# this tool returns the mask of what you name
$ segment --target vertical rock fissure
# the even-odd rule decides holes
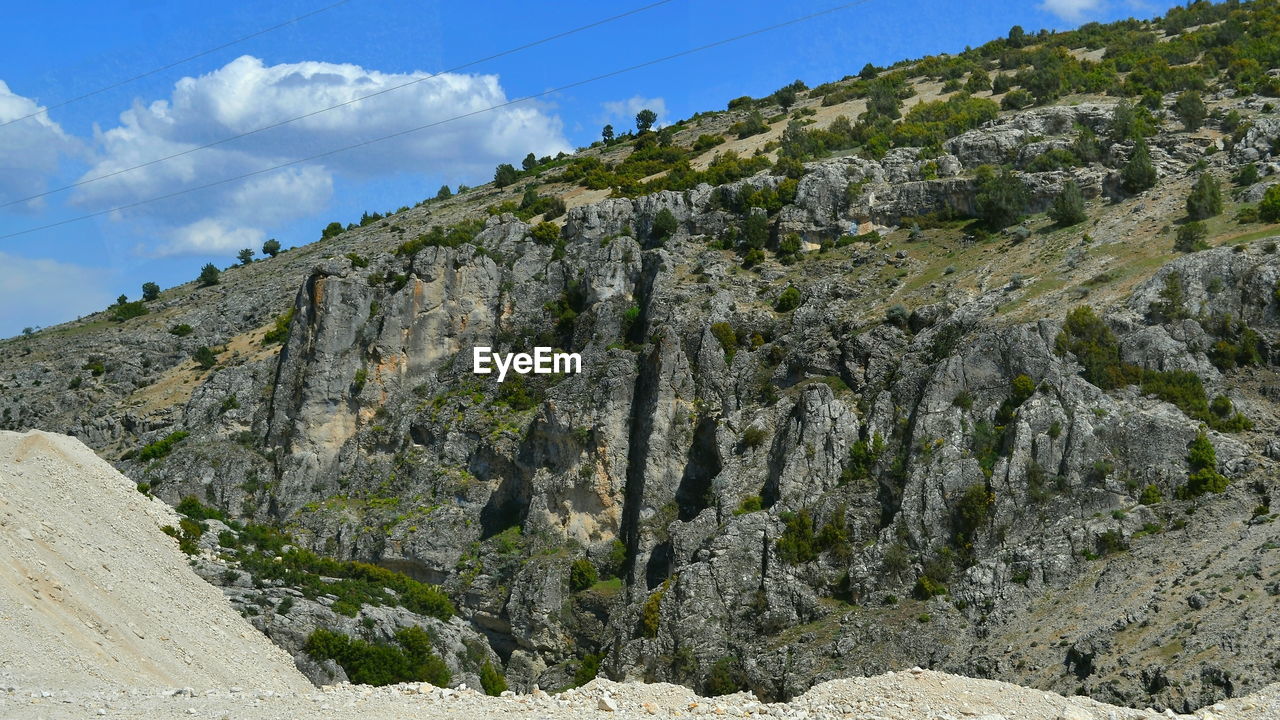
[[[661,351],[657,342],[650,349],[648,359],[637,358],[637,377],[632,397],[622,524],[622,534],[627,553],[626,582],[631,587],[636,583],[636,569],[640,538],[640,514],[644,499],[645,477],[653,424],[652,416],[656,406],[658,379],[661,368]],[[657,259],[650,253],[644,257],[639,287],[636,292],[641,312],[636,326],[647,329],[651,321],[653,285],[658,269],[656,265]]]

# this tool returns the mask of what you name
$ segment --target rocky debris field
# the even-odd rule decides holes
[[[787,703],[761,703],[749,692],[703,699],[681,685],[616,683],[598,678],[582,687],[552,695],[537,689],[529,694],[504,693],[502,697],[490,697],[462,685],[459,689],[438,688],[426,683],[380,687],[335,685],[308,692],[276,692],[241,688],[197,690],[191,688],[135,690],[108,692],[52,692],[0,686],[0,716],[55,718],[106,717],[129,718],[242,718],[246,720],[304,717],[380,719],[385,718],[612,718],[747,717],[799,719],[842,718],[861,720],[1149,720],[1172,718],[1183,720],[1262,720],[1280,713],[1280,686],[1273,686],[1262,694],[1207,707],[1192,715],[1120,708],[1081,697],[1070,698],[994,681],[977,680],[914,668],[909,671],[822,683]]]

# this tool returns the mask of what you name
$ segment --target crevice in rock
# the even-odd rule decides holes
[[[644,499],[645,475],[651,435],[653,427],[652,418],[656,403],[658,378],[661,368],[661,353],[657,343],[650,348],[648,358],[638,358],[637,376],[632,399],[621,533],[627,551],[626,581],[629,586],[636,583],[636,563],[640,537],[640,514]],[[658,270],[659,258],[649,254],[644,257],[640,285],[635,294],[640,301],[641,313],[635,324],[643,329],[650,325],[652,289]]]
[[[717,423],[712,417],[701,417],[696,426],[693,440],[686,457],[686,464],[676,495],[676,500],[679,506],[679,519],[683,522],[691,521],[711,504],[711,490],[713,479],[721,473],[722,465],[716,440]]]
[[[645,571],[646,588],[652,591],[670,577],[674,560],[674,553],[672,544],[669,540],[654,547],[649,556]]]

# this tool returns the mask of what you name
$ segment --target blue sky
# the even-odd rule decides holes
[[[375,146],[225,186],[0,241],[0,338],[26,327],[55,324],[104,307],[122,293],[135,300],[146,280],[166,287],[191,279],[204,262],[230,265],[236,250],[275,236],[286,246],[313,242],[329,220],[353,221],[365,210],[385,211],[432,196],[441,184],[478,184],[491,179],[493,165],[589,144],[606,122],[628,128],[637,107],[652,107],[667,122],[719,107],[738,95],[762,96],[797,78],[813,85],[857,72],[867,61],[879,64],[976,45],[1006,33],[1010,27],[1066,29],[1087,21],[1158,15],[1172,3],[1119,0],[993,0],[986,2],[872,0],[833,15]],[[0,205],[443,70],[647,4],[487,2],[446,3],[423,0],[349,0],[340,6],[152,76],[0,128]],[[840,4],[836,1],[673,0],[640,14],[279,129],[41,199],[0,208],[0,235],[83,215],[302,157],[556,87]],[[46,0],[6,12],[6,42],[0,45],[0,122],[117,82],[331,4],[334,0],[198,3],[131,0]]]

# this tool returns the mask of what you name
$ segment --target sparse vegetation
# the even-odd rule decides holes
[[[136,456],[139,461],[148,462],[160,459],[168,455],[177,444],[188,437],[190,433],[186,431],[175,431],[161,439],[151,443],[140,449]]]
[[[445,663],[431,651],[431,637],[419,626],[412,626],[396,631],[396,645],[369,642],[323,628],[313,631],[308,637],[302,650],[317,660],[333,660],[339,664],[353,683],[379,686],[405,682],[428,682],[437,686],[448,686],[451,675]]]
[[[1188,216],[1193,220],[1203,220],[1221,214],[1223,207],[1219,181],[1210,173],[1201,173],[1186,202]]]
[[[1216,449],[1202,429],[1188,446],[1187,460],[1189,471],[1187,483],[1177,490],[1178,499],[1191,499],[1210,492],[1220,493],[1226,490],[1229,480],[1217,471]]]
[[[221,272],[213,263],[208,263],[203,266],[197,279],[198,283],[201,287],[206,287],[215,285],[219,283]]]
[[[585,558],[578,558],[571,564],[569,576],[569,586],[572,592],[580,592],[593,586],[599,579],[598,572],[595,566]]]
[[[1048,216],[1061,226],[1065,227],[1078,224],[1087,219],[1083,195],[1077,183],[1073,180],[1068,180],[1064,185],[1062,191],[1057,195],[1048,211]]]

